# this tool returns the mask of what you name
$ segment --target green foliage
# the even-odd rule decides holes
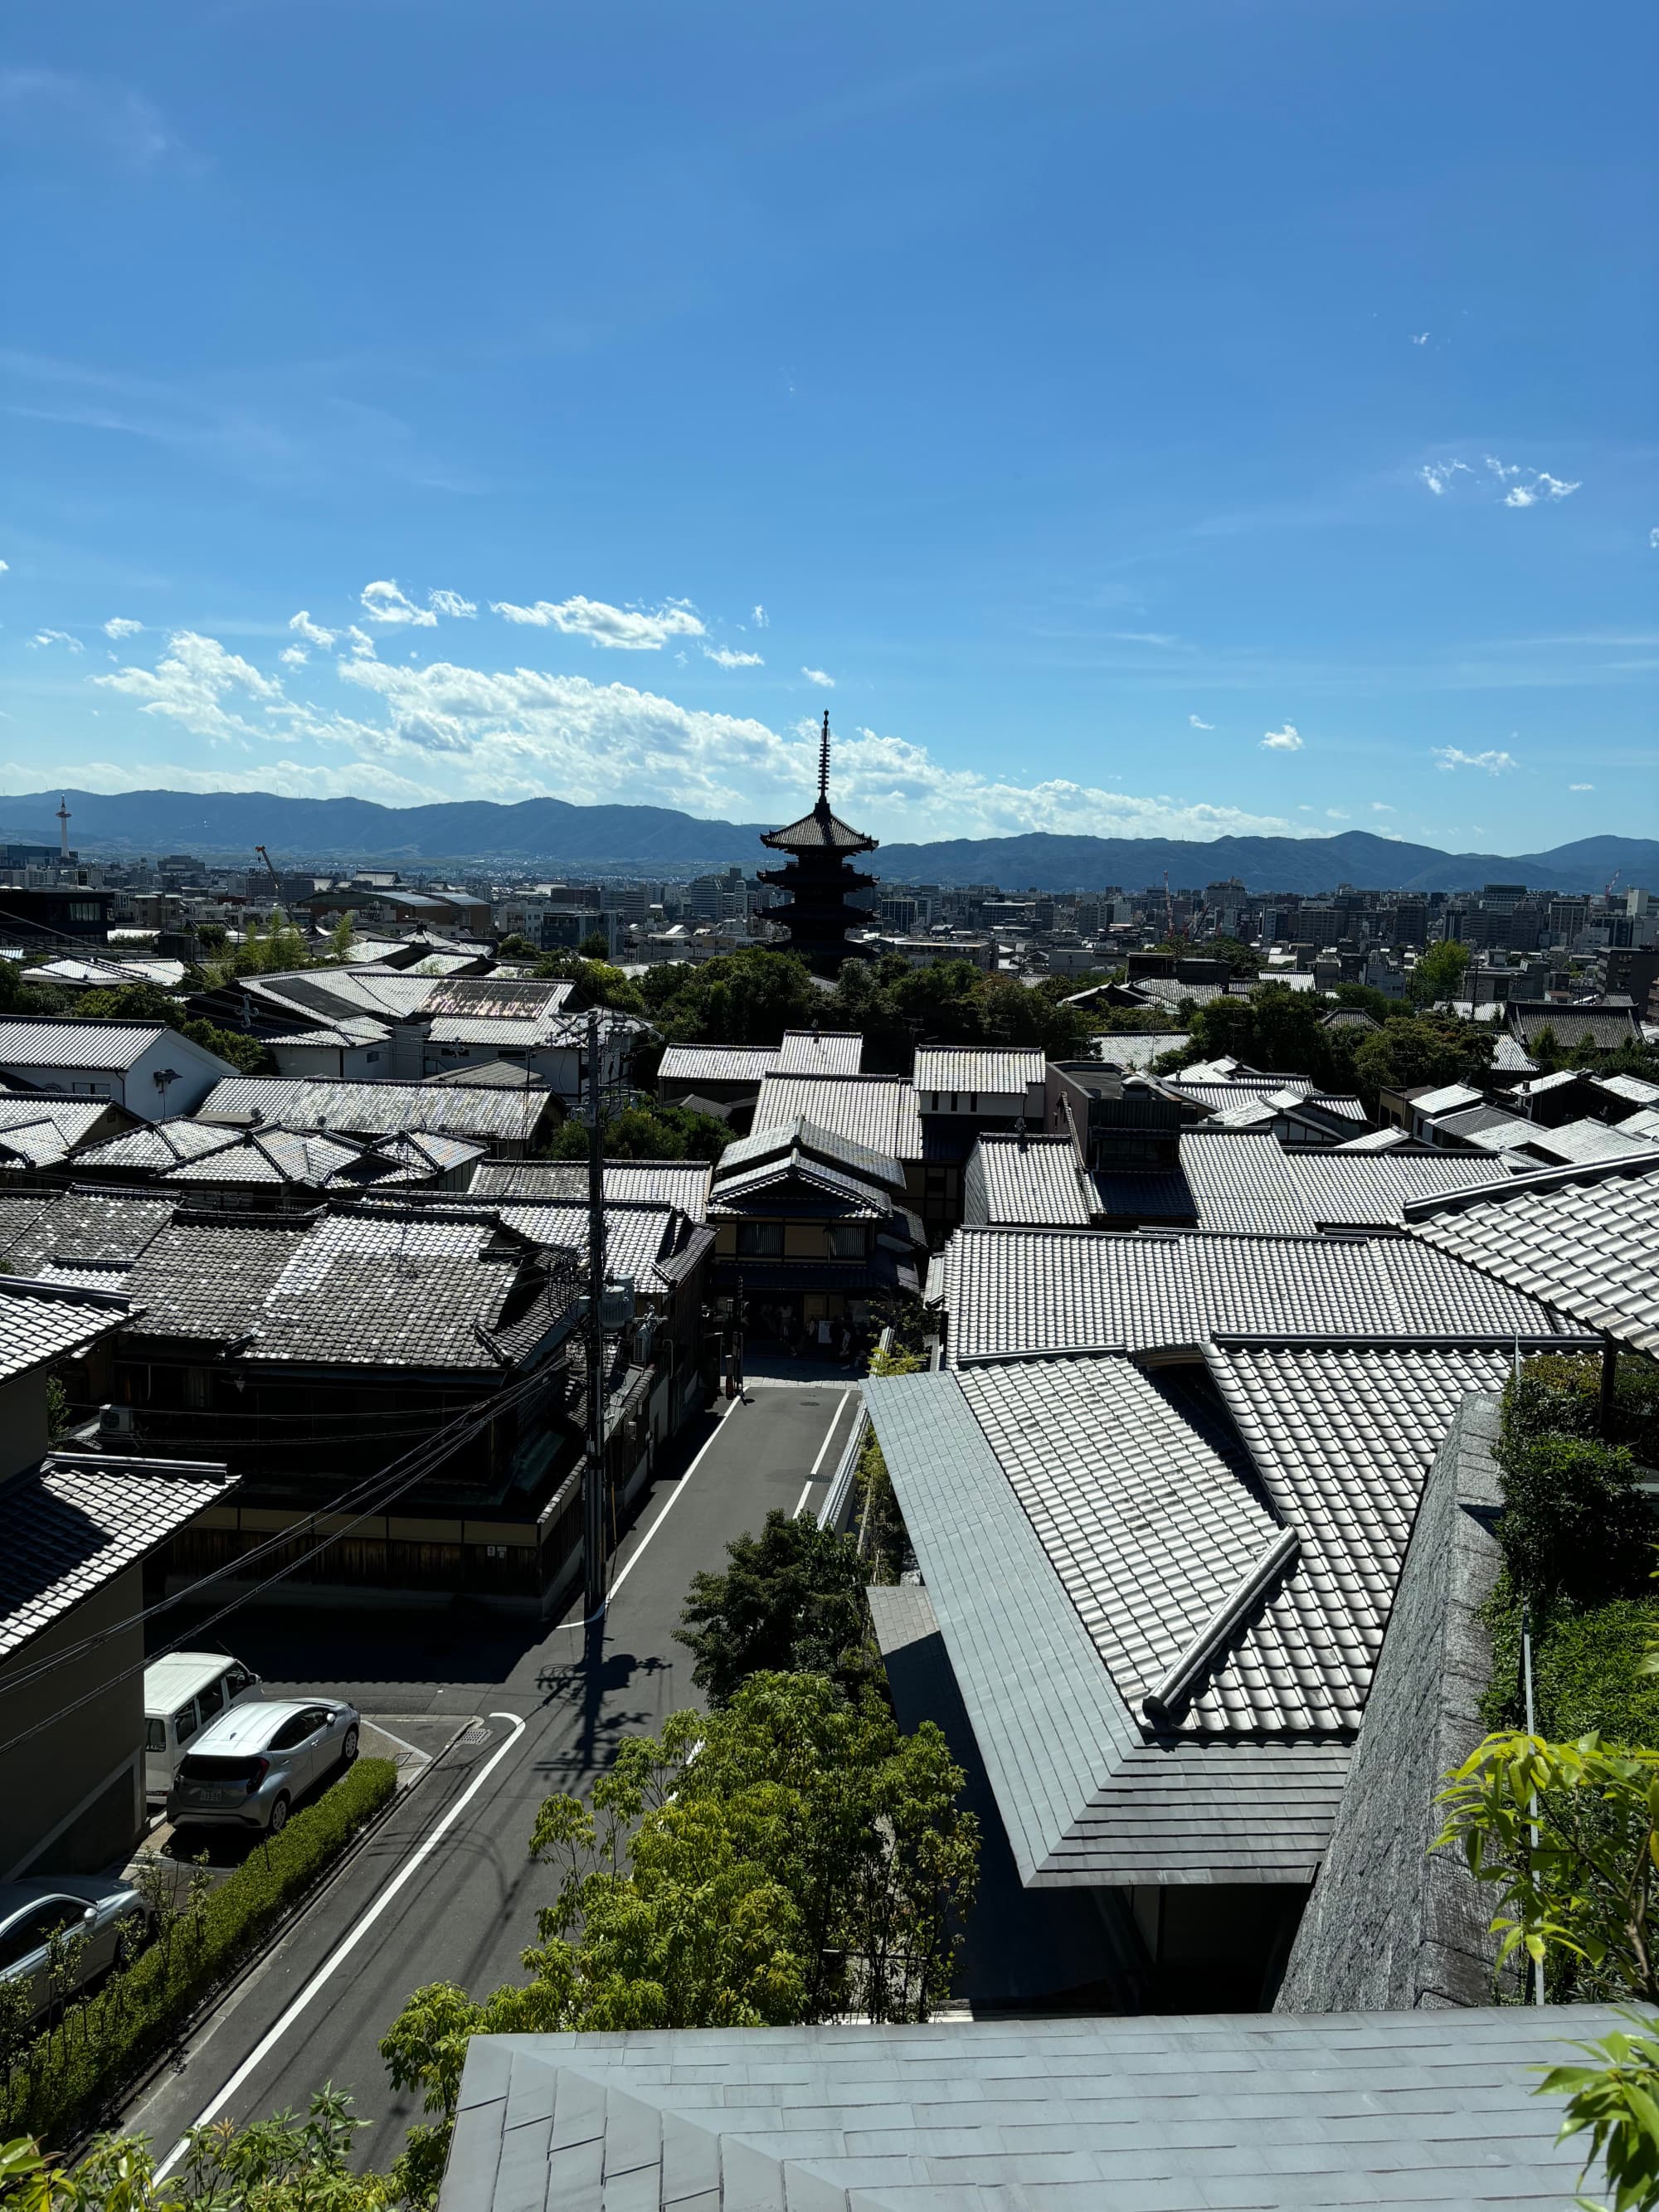
[[[328,934],[326,957],[329,961],[343,964],[352,960],[356,933],[356,917],[349,911],[343,914]]]
[[[1607,1748],[1592,1734],[1576,1742],[1553,1742],[1517,1730],[1488,1736],[1449,1778],[1439,1800],[1446,1808],[1445,1823],[1431,1850],[1457,1844],[1474,1878],[1495,1885],[1501,1905],[1491,1925],[1500,1936],[1499,1966],[1516,1954],[1545,1967],[1547,1991],[1564,2002],[1624,1995],[1659,2002],[1659,1961],[1653,1949],[1654,1887],[1659,1867],[1659,1753]]]
[[[897,1583],[908,1547],[908,1536],[880,1443],[872,1428],[862,1444],[854,1476],[860,1509],[859,1552],[868,1568],[871,1583],[889,1587]],[[907,1362],[884,1371],[906,1371]],[[872,1359],[872,1372],[878,1371]]]
[[[1659,1600],[1626,1598],[1575,1613],[1564,1608],[1547,1620],[1545,1635],[1534,1638],[1534,1691],[1539,1731],[1553,1738],[1576,1740],[1595,1730],[1606,1741],[1628,1746],[1659,1748],[1659,1678],[1644,1670],[1644,1661],[1659,1632]]]
[[[1635,1462],[1629,1449],[1559,1434],[1505,1449],[1501,1455],[1504,1504],[1496,1531],[1510,1577],[1522,1596],[1540,1604],[1560,1598],[1574,1605],[1596,1605],[1638,1588],[1646,1573],[1654,1531],[1649,1508],[1634,1486]]]
[[[227,956],[203,964],[204,973],[214,986],[235,976],[277,973],[306,969],[313,964],[308,940],[304,933],[287,918],[280,908],[274,908],[264,920],[256,913],[248,915],[241,944],[231,949]]]
[[[538,960],[534,972],[538,979],[569,981],[575,987],[568,1005],[573,1012],[599,1007],[642,1016],[647,1006],[639,983],[617,967],[566,952],[544,955]]]
[[[1512,1379],[1504,1391],[1499,1455],[1553,1435],[1600,1439],[1601,1363],[1599,1354],[1537,1354],[1524,1360],[1518,1382]],[[1626,1354],[1617,1360],[1610,1442],[1629,1447],[1637,1459],[1650,1465],[1659,1464],[1659,1366]]]
[[[1448,939],[1426,948],[1415,963],[1407,983],[1408,994],[1415,1005],[1431,1006],[1455,998],[1471,958],[1468,948],[1456,940]]]
[[[54,1375],[48,1377],[46,1387],[46,1405],[48,1435],[51,1440],[56,1441],[63,1437],[70,1426],[72,1413],[67,1389],[60,1378]]]
[[[851,1542],[807,1516],[794,1517],[774,1508],[758,1536],[745,1532],[728,1543],[726,1571],[694,1574],[676,1636],[694,1655],[693,1679],[716,1710],[731,1703],[750,1677],[761,1672],[810,1670],[824,1674],[853,1693],[876,1682],[880,1672],[872,1655],[863,1570]]]
[[[278,1070],[275,1056],[265,1044],[256,1037],[199,1019],[181,1019],[174,1024],[184,1037],[220,1057],[245,1075],[275,1075]]]
[[[1353,1075],[1362,1096],[1373,1104],[1379,1091],[1450,1084],[1489,1067],[1495,1044],[1493,1037],[1480,1026],[1446,1017],[1409,1016],[1392,1008],[1379,1031],[1362,1033],[1352,1052]]]
[[[767,1046],[779,1042],[787,1029],[811,1028],[814,1018],[823,1020],[823,996],[815,988],[805,963],[795,955],[755,947],[699,963],[665,963],[647,969],[640,981],[647,1016],[673,1042]]]
[[[179,1914],[164,1913],[160,1939],[86,2001],[71,2006],[58,2026],[14,2050],[0,2093],[0,2125],[57,2141],[73,2135],[113,2099],[173,2038],[199,2001],[245,1961],[292,1903],[305,1892],[394,1792],[397,1770],[391,1761],[362,1759],[315,1803],[295,1816],[277,1837],[263,1844],[216,1890],[193,1885],[189,1909]]]
[[[1659,2021],[1627,2011],[1628,2030],[1614,2030],[1601,2039],[1577,2045],[1595,2063],[1588,2066],[1559,2066],[1547,2070],[1539,2093],[1564,2094],[1570,2099],[1558,2142],[1586,2133],[1590,2140],[1579,2185],[1582,2189],[1592,2165],[1600,2158],[1613,2192],[1612,2212],[1644,2212],[1659,2203]],[[1605,2208],[1586,2208],[1586,2212],[1605,2212]]]
[[[1187,1044],[1170,1058],[1173,1066],[1230,1055],[1264,1072],[1304,1074],[1319,1088],[1340,1091],[1352,1079],[1349,1051],[1344,1033],[1323,1029],[1323,1017],[1329,1008],[1313,993],[1293,991],[1283,982],[1269,981],[1260,986],[1247,998],[1219,997],[1195,1008]]]
[[[951,961],[915,969],[898,956],[890,955],[877,963],[848,963],[832,994],[817,1000],[814,1015],[824,1029],[860,1031],[866,1038],[865,1068],[909,1073],[915,1044],[1026,1045],[1041,1048],[1051,1060],[1071,1059],[1085,1054],[1094,1025],[1082,1011],[1062,1003],[1066,994],[1051,995],[1041,987],[1030,990],[1008,977],[988,974],[968,961]]]
[[[538,1917],[540,1942],[524,1955],[532,1982],[476,2002],[451,1984],[416,1990],[380,2046],[397,2087],[418,2091],[434,2123],[416,2130],[395,2177],[414,2199],[434,2186],[447,2150],[467,2042],[471,2033],[778,2025],[859,2015],[874,2021],[927,2019],[948,1990],[959,1922],[971,1901],[977,1870],[977,1826],[956,1804],[964,1778],[931,1723],[906,1737],[877,1698],[852,1702],[823,1675],[755,1675],[720,1713],[671,1715],[659,1739],[629,1738],[587,1806],[569,1796],[547,1800],[537,1821],[532,1853],[557,1870],[557,1893]]]
[[[602,1124],[602,1146],[605,1158],[659,1160],[697,1159],[716,1161],[732,1137],[728,1125],[715,1117],[685,1109],[656,1104],[635,1104]],[[588,1146],[586,1125],[574,1118],[561,1125],[546,1145],[545,1157],[562,1159],[586,1159]]]
[[[582,939],[578,948],[578,956],[582,961],[602,963],[609,963],[611,948],[609,937],[604,930],[591,933]]]
[[[254,1037],[187,1016],[185,1002],[147,981],[114,988],[74,991],[55,988],[51,995],[56,1003],[49,1009],[43,1005],[46,994],[40,986],[31,990],[29,1003],[32,1011],[53,1011],[74,1014],[90,1019],[162,1024],[247,1075],[275,1074],[276,1062],[266,1046]]]

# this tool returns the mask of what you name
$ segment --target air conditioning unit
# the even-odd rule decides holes
[[[98,1419],[98,1435],[100,1442],[131,1443],[136,1436],[135,1409],[129,1406],[109,1403],[100,1407]]]
[[[635,1317],[635,1284],[633,1279],[614,1279],[606,1281],[601,1298],[601,1327],[608,1333],[620,1330],[630,1325]]]

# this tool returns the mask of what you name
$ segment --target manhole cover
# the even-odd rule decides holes
[[[489,1741],[490,1730],[483,1722],[475,1722],[464,1731],[459,1740],[462,1745],[475,1746]]]

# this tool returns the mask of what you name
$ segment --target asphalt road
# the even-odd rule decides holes
[[[610,1764],[621,1736],[655,1730],[671,1711],[697,1702],[688,1653],[672,1637],[692,1573],[722,1564],[728,1538],[758,1523],[769,1508],[817,1507],[849,1432],[855,1395],[840,1377],[820,1387],[764,1389],[686,1437],[618,1552],[601,1636],[584,1632],[579,1605],[561,1626],[521,1632],[489,1615],[435,1620],[269,1611],[237,1631],[237,1650],[264,1671],[271,1693],[326,1687],[355,1695],[366,1710],[479,1717],[349,1867],[129,2112],[122,2124],[149,2134],[161,2154],[205,2117],[252,2118],[303,2103],[325,2081],[349,2092],[368,2127],[358,2141],[362,2163],[381,2167],[398,2154],[416,2108],[392,2093],[375,2045],[415,1987],[447,1978],[477,1995],[524,1978],[520,1954],[536,1937],[535,1912],[550,1893],[552,1877],[527,1860],[527,1842],[540,1801],[556,1791],[584,1791]],[[331,1676],[296,1677],[291,1662],[296,1648],[335,1668]]]

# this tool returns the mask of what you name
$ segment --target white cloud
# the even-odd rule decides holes
[[[0,573],[7,573],[9,568],[9,562],[0,558]],[[1659,538],[1659,532],[1655,532],[1656,538]]]
[[[1557,478],[1547,471],[1540,471],[1537,480],[1537,489],[1552,501],[1558,501],[1570,496],[1582,487],[1582,480],[1566,481]]]
[[[1458,473],[1473,474],[1473,471],[1464,462],[1454,460],[1449,462],[1425,465],[1419,469],[1418,475],[1437,497],[1443,495]]]
[[[349,641],[353,655],[358,658],[374,658],[377,650],[373,637],[353,623],[342,634]]]
[[[1410,342],[1415,346],[1422,346],[1426,344],[1430,333],[1426,330],[1419,334],[1412,334]]]
[[[752,610],[751,621],[755,627],[763,629],[769,627],[769,617],[763,605],[757,604]],[[1659,540],[1659,530],[1655,534],[1656,540]]]
[[[313,622],[307,611],[302,610],[291,617],[288,626],[289,629],[312,645],[325,648],[332,646],[337,634]]]
[[[1659,526],[1655,526],[1650,530],[1648,544],[1650,549],[1659,550]]]
[[[1493,456],[1488,455],[1485,457],[1486,468],[1502,483],[1520,477],[1523,472],[1519,465],[1507,465]]]
[[[1212,723],[1201,720],[1196,714],[1189,714],[1188,720],[1191,727],[1202,731],[1212,731],[1216,726]]]
[[[279,662],[288,666],[296,668],[308,665],[309,656],[304,647],[295,645],[284,647],[278,654]]]
[[[436,589],[428,592],[428,605],[440,614],[456,618],[474,618],[477,611],[477,604],[448,589]]]
[[[420,609],[408,599],[395,580],[383,580],[369,582],[360,593],[360,602],[371,620],[386,625],[407,625],[436,628],[437,616],[429,609]]]
[[[32,647],[41,647],[61,643],[70,651],[79,654],[83,649],[82,642],[66,631],[54,629],[44,629],[34,634],[28,641]]]
[[[1287,721],[1282,730],[1266,733],[1261,742],[1262,749],[1287,752],[1295,752],[1304,749],[1304,742],[1295,726]]]
[[[799,672],[809,682],[821,688],[830,689],[836,688],[836,679],[825,672],[803,665]]]
[[[113,641],[140,634],[144,626],[136,619],[116,617],[106,621],[102,627],[105,635]]]
[[[1373,800],[1369,803],[1370,811],[1378,813],[1390,813],[1397,811],[1393,805],[1388,803]]]
[[[1328,817],[1345,822],[1352,818],[1348,810],[1336,807],[1328,807],[1325,811]]]
[[[725,647],[714,647],[705,645],[702,649],[705,657],[720,666],[729,669],[764,665],[763,658],[760,653],[738,651]]]
[[[1438,770],[1450,772],[1461,768],[1476,769],[1495,777],[1514,769],[1519,763],[1507,750],[1491,749],[1473,755],[1455,747],[1437,747],[1431,749]]]
[[[268,725],[250,722],[225,702],[239,691],[277,710],[286,704],[281,684],[211,638],[187,631],[172,634],[165,654],[154,671],[132,666],[91,679],[95,684],[139,701],[141,712],[170,720],[212,743],[228,743],[248,750],[250,740],[272,741]]]
[[[1593,784],[1587,782],[1574,782],[1568,787],[1570,791],[1575,793],[1585,793],[1593,792],[1595,787]]]
[[[1115,641],[1135,643],[1162,648],[1170,648],[1180,643],[1177,635],[1163,633],[1114,631],[1108,634]]]
[[[595,645],[622,650],[657,651],[672,636],[704,636],[705,626],[689,605],[672,600],[653,611],[637,608],[621,609],[578,595],[559,604],[539,601],[530,606],[491,602],[492,611],[517,624],[554,628],[565,634],[587,636]]]

